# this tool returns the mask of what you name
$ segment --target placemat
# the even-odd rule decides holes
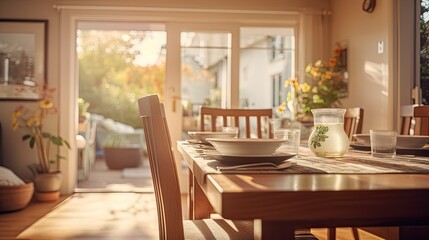
[[[213,147],[207,145],[182,143],[183,150],[191,156],[194,160],[193,172],[195,177],[204,181],[207,174],[223,174],[234,173],[257,174],[262,174],[266,173],[273,174],[312,174],[317,173],[324,174],[346,174],[399,173],[429,173],[429,158],[425,157],[405,156],[398,156],[398,158],[380,158],[372,157],[368,152],[357,152],[351,149],[341,158],[327,158],[317,157],[306,147],[300,147],[299,155],[287,160],[298,164],[283,170],[245,170],[221,172],[216,169],[217,166],[222,166],[224,165],[206,154],[215,151]]]

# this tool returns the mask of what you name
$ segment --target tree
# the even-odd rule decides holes
[[[144,41],[145,36],[145,32],[129,31],[108,31],[80,30],[78,34],[79,79],[79,96],[90,103],[90,112],[102,115],[105,117],[139,128],[141,127],[141,122],[138,116],[137,101],[139,97],[152,93],[157,93],[163,96],[163,90],[165,74],[165,63],[144,67],[135,65],[134,62],[139,52],[135,50],[135,46]]]

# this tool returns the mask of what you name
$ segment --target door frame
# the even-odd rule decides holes
[[[169,121],[172,140],[173,144],[181,138],[182,112],[180,105],[180,76],[181,71],[180,64],[180,46],[180,31],[205,31],[210,30],[214,31],[231,32],[232,38],[231,65],[236,67],[231,67],[231,88],[228,92],[228,98],[231,104],[229,107],[237,107],[239,103],[239,67],[239,26],[254,27],[263,27],[267,26],[274,27],[296,27],[299,17],[298,12],[266,11],[245,11],[235,10],[215,11],[208,9],[173,9],[164,9],[138,8],[134,11],[120,9],[113,9],[95,8],[87,9],[81,6],[56,6],[60,16],[60,69],[59,94],[61,98],[59,102],[59,134],[65,137],[71,144],[72,149],[76,149],[75,142],[75,137],[78,132],[78,108],[77,104],[78,90],[77,84],[78,78],[77,60],[75,38],[76,40],[77,21],[122,21],[156,23],[165,24],[167,33],[167,63],[164,102],[168,119],[175,119]],[[64,175],[64,180],[61,193],[72,193],[77,185],[77,161],[70,160],[60,167]],[[69,159],[77,159],[77,151],[68,151],[59,153]],[[180,159],[176,151],[176,159]],[[180,171],[181,162],[178,160]]]

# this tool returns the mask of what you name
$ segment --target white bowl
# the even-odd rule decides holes
[[[206,139],[209,138],[232,138],[236,137],[236,133],[232,132],[201,132],[192,131],[188,132],[188,134],[192,140],[193,139],[202,142],[206,142]]]
[[[206,140],[213,145],[218,152],[223,155],[228,156],[269,156],[274,154],[275,152],[286,140],[282,139],[268,139],[246,138],[233,138],[229,139],[211,138],[207,138]]]
[[[413,135],[397,135],[397,148],[421,148],[425,146],[425,145],[429,143],[429,136]],[[353,134],[354,138],[356,139],[356,143],[362,145],[370,146],[371,144],[370,139],[370,135],[368,134]]]

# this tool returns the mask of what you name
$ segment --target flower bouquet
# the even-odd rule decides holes
[[[327,61],[317,60],[316,62],[308,64],[305,69],[306,81],[300,82],[296,79],[289,79],[285,81],[284,87],[289,90],[285,101],[277,108],[277,112],[280,114],[284,112],[287,108],[299,119],[307,116],[311,116],[311,109],[320,108],[338,107],[341,106],[340,98],[344,93],[346,87],[345,68],[344,64],[340,62],[341,50],[340,48],[336,48],[332,57]]]

